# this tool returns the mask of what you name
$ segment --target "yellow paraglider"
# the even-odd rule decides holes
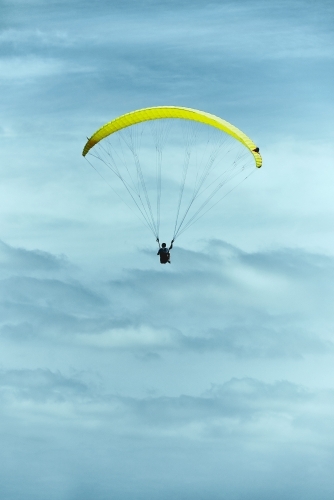
[[[103,139],[110,135],[127,127],[146,121],[152,120],[167,119],[165,118],[191,120],[212,126],[230,135],[246,146],[254,156],[256,167],[260,168],[262,165],[262,159],[259,153],[259,148],[254,144],[252,140],[239,129],[228,122],[214,115],[194,109],[184,107],[166,106],[160,106],[137,110],[120,116],[106,124],[95,132],[87,142],[83,150],[82,156],[86,156],[90,149]]]
[[[116,192],[126,203],[125,198],[133,204],[139,212],[143,221],[159,241],[160,221],[166,226],[171,223],[175,228],[171,229],[174,240],[242,182],[254,171],[254,161],[257,168],[262,167],[262,158],[256,145],[246,134],[230,123],[212,114],[187,107],[160,106],[141,109],[119,116],[98,129],[88,140],[83,150],[82,154],[105,181],[110,172],[117,177],[107,184],[114,190],[122,188],[124,193]],[[164,146],[169,139],[168,152]],[[170,220],[175,211],[174,223]]]

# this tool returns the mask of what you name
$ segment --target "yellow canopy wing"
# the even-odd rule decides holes
[[[96,131],[87,142],[81,155],[85,156],[93,146],[106,137],[122,129],[145,121],[170,118],[179,119],[191,120],[212,126],[232,136],[250,150],[255,160],[256,167],[260,168],[262,165],[262,158],[259,152],[259,148],[254,144],[252,140],[239,129],[228,122],[212,114],[194,109],[184,107],[166,106],[160,106],[141,109],[120,116],[109,122]]]

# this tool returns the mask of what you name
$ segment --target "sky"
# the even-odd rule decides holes
[[[0,136],[1,142],[0,233],[0,493],[3,500],[109,500],[253,500],[333,499],[334,450],[334,355],[333,114],[334,2],[303,0],[176,0],[0,0]],[[260,147],[264,165],[174,243],[171,266],[160,266],[155,239],[80,155],[87,138],[105,122],[131,110],[158,105],[188,106],[215,114],[241,128]]]

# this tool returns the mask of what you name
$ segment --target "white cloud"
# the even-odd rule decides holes
[[[177,335],[175,333],[172,329],[164,328],[154,328],[148,325],[140,325],[137,327],[131,325],[120,328],[114,327],[113,329],[109,329],[100,333],[90,334],[85,333],[76,335],[78,343],[94,347],[105,348],[117,348],[134,350],[143,348],[148,349],[152,348],[156,350],[173,348],[177,347],[178,341]]]
[[[47,58],[35,56],[28,56],[26,57],[9,57],[0,59],[0,78],[3,82],[10,81],[25,82],[40,78],[52,77],[60,74],[82,72],[90,71],[88,67],[81,67],[77,65],[71,65],[59,59]]]

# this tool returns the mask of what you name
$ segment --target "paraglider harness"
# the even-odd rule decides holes
[[[163,264],[170,263],[170,251],[173,247],[174,240],[172,240],[169,248],[167,248],[165,244],[162,244],[162,246],[160,246],[159,238],[158,237],[156,241],[157,241],[159,245],[159,249],[157,255],[161,256],[160,257],[160,263]]]

